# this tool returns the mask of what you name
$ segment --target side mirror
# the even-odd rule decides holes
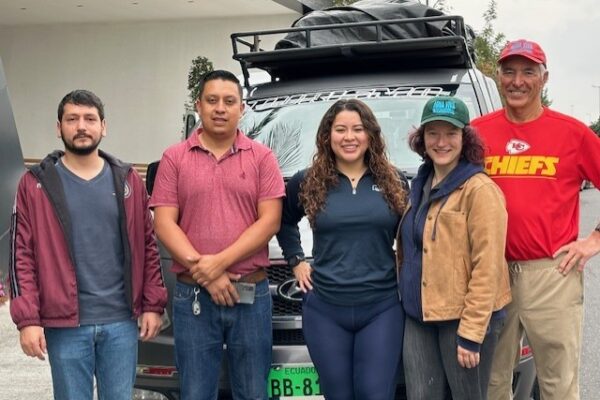
[[[199,117],[197,113],[195,112],[188,112],[184,117],[185,128],[184,137],[186,140],[190,135],[199,125]]]
[[[155,161],[155,162],[150,163],[147,168],[146,175],[146,188],[149,195],[151,195],[153,190],[154,183],[159,165],[159,161]]]

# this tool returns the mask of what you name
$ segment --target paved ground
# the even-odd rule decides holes
[[[597,310],[600,310],[600,255],[598,255],[586,266],[585,279],[585,307],[583,341],[583,346],[581,366],[581,400],[595,400],[600,399],[600,314]],[[589,189],[582,192],[581,200],[580,231],[582,235],[586,235],[593,230],[600,218],[600,191],[595,189]]]
[[[48,400],[52,399],[52,391],[50,370],[48,362],[30,358],[24,355],[20,348],[18,333],[10,317],[7,304],[0,308],[0,399],[13,400]]]
[[[7,305],[0,308],[0,400],[52,400],[51,380],[48,362],[26,357],[21,351],[18,339],[18,334],[10,318]],[[586,287],[584,341],[582,356],[581,385],[581,400],[596,400],[600,398],[600,312],[600,256],[596,256],[586,268],[585,287]],[[595,189],[583,191],[581,199],[581,232],[586,235],[591,231],[597,222],[600,215],[600,192]]]

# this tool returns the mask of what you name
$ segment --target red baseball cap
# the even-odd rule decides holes
[[[546,56],[540,45],[535,42],[523,39],[508,42],[502,51],[498,60],[499,64],[505,59],[512,56],[521,56],[529,59],[537,63],[546,65]]]

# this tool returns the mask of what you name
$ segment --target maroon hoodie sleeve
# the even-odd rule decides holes
[[[28,204],[29,190],[37,184],[36,180],[30,173],[26,173],[19,182],[11,219],[11,242],[9,266],[10,293],[11,297],[10,308],[11,317],[19,329],[32,325],[41,326],[38,275],[34,251],[33,237]]]
[[[149,197],[144,187],[141,178],[134,172],[137,188],[141,193],[141,206],[143,211],[144,247],[144,261],[143,278],[142,301],[142,312],[156,312],[162,314],[167,303],[167,290],[164,284],[160,263],[160,257],[157,245],[156,237],[153,226],[153,218],[149,208]]]

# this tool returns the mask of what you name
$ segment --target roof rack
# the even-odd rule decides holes
[[[433,17],[412,18],[333,24],[237,33],[232,34],[233,58],[240,62],[246,87],[250,86],[248,69],[257,68],[267,71],[275,81],[331,73],[392,70],[434,67],[459,67],[470,68],[473,63],[468,49],[467,36],[462,16],[437,16]],[[445,36],[410,38],[384,38],[383,31],[388,27],[411,24],[437,22],[450,22],[444,32]],[[375,29],[375,34],[372,39],[339,43],[328,45],[312,45],[311,36],[316,31],[332,31],[357,27]],[[260,43],[266,38],[289,33],[298,33],[304,36],[304,43],[300,43],[299,47],[265,50],[260,47]],[[238,46],[244,47],[245,52],[240,51]]]

